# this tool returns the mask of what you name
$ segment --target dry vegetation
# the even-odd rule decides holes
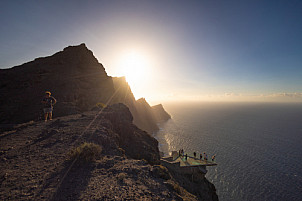
[[[93,143],[88,143],[86,142],[73,149],[69,154],[69,159],[72,160],[77,160],[77,162],[84,163],[95,161],[98,157],[99,158],[102,151],[102,149],[100,146]]]

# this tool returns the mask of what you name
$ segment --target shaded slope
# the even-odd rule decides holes
[[[92,200],[122,200],[126,199],[147,200],[196,200],[196,198],[180,187],[172,188],[179,185],[173,180],[162,179],[158,171],[158,166],[151,166],[144,161],[131,159],[132,154],[139,151],[140,155],[135,157],[155,163],[159,157],[157,145],[157,141],[145,132],[140,130],[131,123],[132,117],[128,109],[124,105],[120,104],[109,107],[96,117],[97,111],[57,118],[52,122],[31,123],[20,125],[19,129],[0,134],[0,149],[0,171],[0,200],[21,200],[25,199],[36,200]],[[66,160],[71,149],[86,141],[95,143],[102,147],[103,153],[97,157],[95,162],[83,164]]]
[[[42,106],[40,102],[44,95],[44,91],[48,90],[52,92],[55,98],[58,99],[58,103],[55,107],[55,115],[60,116],[85,111],[89,109],[98,102],[105,102],[113,95],[114,91],[112,80],[106,73],[102,65],[96,59],[90,50],[83,44],[76,46],[71,46],[66,48],[62,51],[48,57],[35,59],[35,60],[10,69],[0,70],[0,94],[2,94],[0,100],[0,109],[3,113],[0,118],[0,123],[19,123],[37,119],[40,115]]]

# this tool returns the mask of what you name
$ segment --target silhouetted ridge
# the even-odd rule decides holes
[[[63,65],[67,65],[70,67],[77,68],[84,67],[91,68],[94,70],[96,68],[101,68],[106,75],[107,75],[104,68],[102,64],[100,64],[93,54],[92,51],[89,50],[83,42],[81,45],[75,46],[69,46],[63,49],[63,51],[58,52],[51,56],[45,57],[41,57],[34,60],[33,62],[39,62],[39,64],[48,63],[46,64]]]
[[[0,118],[0,123],[20,123],[37,119],[41,116],[42,106],[40,102],[46,90],[51,92],[58,102],[55,106],[54,116],[63,116],[89,110],[99,102],[106,103],[115,91],[111,77],[107,76],[103,65],[99,63],[90,50],[88,50],[84,43],[78,46],[70,46],[59,52],[51,56],[35,59],[35,60],[13,68],[5,70],[0,70],[0,93],[4,95],[0,97],[0,109],[3,113]]]
[[[171,117],[164,109],[162,104],[157,104],[159,105],[152,106],[152,108],[155,118],[157,122],[163,122],[168,120],[172,118]]]
[[[156,120],[153,115],[149,105],[146,100],[142,101],[136,101],[129,86],[124,77],[120,78],[113,78],[108,76],[102,64],[96,59],[91,51],[83,43],[76,46],[69,46],[51,56],[42,57],[18,66],[8,69],[0,69],[0,92],[2,96],[0,96],[0,109],[3,115],[0,116],[1,128],[13,124],[26,122],[32,120],[36,120],[42,117],[42,104],[40,103],[45,91],[51,91],[53,95],[58,101],[54,110],[54,116],[62,116],[72,114],[89,110],[93,108],[99,103],[104,103],[108,104],[117,103],[123,103],[128,106],[133,116],[135,124],[140,128],[150,133],[158,129]]]
[[[147,132],[151,133],[158,130],[157,122],[161,121],[165,121],[171,118],[170,117],[164,110],[163,107],[157,109],[153,109],[148,103],[145,98],[141,98],[137,100],[135,100],[135,98],[128,83],[126,81],[125,77],[112,77],[115,89],[119,89],[113,101],[117,103],[121,102],[128,106],[133,116],[134,120],[134,124],[136,125],[143,130],[147,131]],[[166,116],[163,116],[163,114],[167,114]]]

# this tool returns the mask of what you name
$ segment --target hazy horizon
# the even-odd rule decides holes
[[[79,1],[33,1],[15,2],[5,0],[1,2],[0,22],[5,28],[0,33],[0,68],[9,68],[32,60],[38,57],[42,57],[51,55],[70,45],[78,45],[84,42],[104,66],[109,76],[125,76],[136,98],[145,97],[152,105],[169,101],[204,101],[265,102],[302,102],[302,5],[301,1],[255,1],[249,0],[244,2],[219,0],[215,1],[142,1],[131,0],[123,1],[91,1],[87,2]]]

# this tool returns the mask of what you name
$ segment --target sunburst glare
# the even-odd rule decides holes
[[[128,51],[121,56],[119,60],[119,64],[118,64],[121,71],[121,74],[126,77],[126,81],[128,82],[131,87],[133,91],[137,91],[144,86],[147,85],[149,80],[152,75],[152,73],[150,65],[150,60],[146,55],[141,52],[136,51],[134,50],[130,50],[132,51]]]

